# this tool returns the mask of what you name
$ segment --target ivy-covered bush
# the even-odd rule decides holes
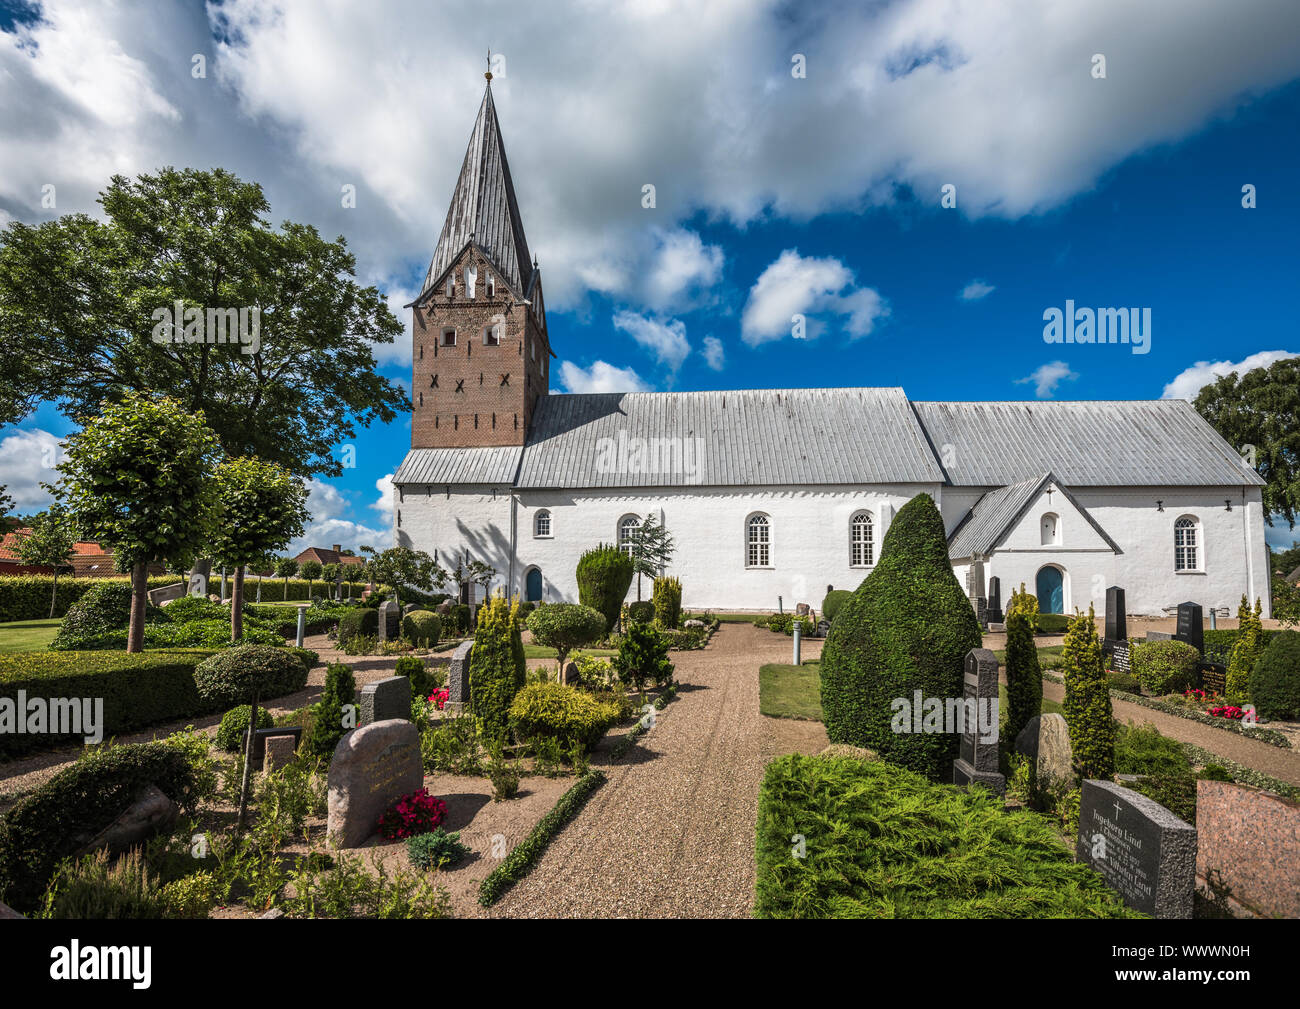
[[[821,657],[821,700],[829,741],[872,749],[884,759],[939,780],[949,778],[959,739],[951,733],[896,733],[891,726],[894,698],[911,698],[917,689],[926,698],[962,697],[965,654],[982,643],[979,626],[969,601],[952,571],[942,517],[929,494],[918,495],[900,509],[886,534],[877,565],[833,620]]]
[[[348,730],[344,724],[344,705],[354,705],[356,700],[356,688],[354,675],[350,667],[342,663],[333,663],[327,667],[324,687],[320,701],[313,708],[310,726],[304,736],[303,751],[327,761],[331,760],[339,741]]]
[[[243,752],[250,715],[250,705],[242,705],[228,711],[223,717],[216,733],[215,741],[218,748],[229,753]],[[258,729],[274,728],[274,719],[270,712],[259,704],[257,724]]]
[[[612,663],[621,680],[641,690],[650,678],[658,685],[666,685],[672,682],[674,665],[667,658],[669,643],[652,624],[632,623],[620,641],[618,652]]]
[[[628,605],[628,621],[639,623],[649,623],[654,621],[656,614],[655,603],[651,601],[637,601]]]
[[[679,628],[682,605],[682,587],[679,579],[675,577],[661,577],[654,580],[653,601],[656,622],[662,627],[668,629],[675,629]]]
[[[478,624],[470,657],[470,693],[473,711],[480,734],[486,741],[504,743],[507,738],[511,705],[516,693],[525,684],[526,666],[518,621],[517,603],[512,604],[501,596],[496,596],[478,609]]]
[[[307,683],[307,672],[299,656],[284,648],[253,644],[247,644],[223,651],[201,662],[195,670],[194,679],[200,700],[214,708],[232,707],[251,699],[255,689],[260,700],[266,700],[301,690]]]
[[[604,614],[606,634],[614,628],[634,574],[634,564],[628,554],[614,546],[603,544],[582,554],[577,566],[576,575],[579,593],[579,602]]]
[[[822,615],[827,621],[832,621],[844,605],[854,594],[848,590],[833,590],[827,593],[822,603]]]
[[[441,634],[441,620],[437,614],[427,610],[417,610],[403,616],[402,625],[402,636],[415,645],[437,645]]]
[[[34,910],[61,860],[84,847],[128,808],[141,790],[152,783],[179,805],[183,814],[192,814],[197,800],[196,774],[184,750],[167,742],[107,746],[91,750],[23,798],[0,819],[0,899],[24,914]]]
[[[612,705],[602,703],[585,691],[548,681],[526,685],[514,698],[509,711],[510,723],[517,737],[525,743],[548,738],[567,750],[576,743],[586,750],[593,748],[618,718],[618,710]]]
[[[358,637],[376,638],[378,634],[378,625],[379,615],[377,609],[366,607],[358,607],[343,615],[340,619],[338,625],[338,641],[340,646],[344,646],[352,639]]]
[[[1285,631],[1276,635],[1263,656],[1252,669],[1249,684],[1251,699],[1261,717],[1272,719],[1300,719],[1300,632]]]
[[[1131,671],[1146,693],[1156,696],[1181,692],[1196,685],[1197,666],[1200,660],[1200,653],[1195,647],[1182,641],[1170,640],[1158,640],[1146,642],[1134,642],[1130,649]]]
[[[1076,772],[1080,778],[1109,779],[1114,772],[1115,750],[1115,725],[1099,640],[1096,630],[1094,609],[1090,606],[1087,614],[1078,614],[1071,620],[1064,642],[1061,667],[1065,684],[1063,711],[1068,727]]]
[[[1033,717],[1040,713],[1042,702],[1042,673],[1029,616],[1022,608],[1009,614],[1006,623],[1006,651],[1005,656],[1008,710],[1003,739],[1003,749],[1009,752],[1014,748],[1015,739]]]

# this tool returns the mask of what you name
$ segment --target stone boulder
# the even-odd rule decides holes
[[[328,812],[327,835],[331,844],[340,848],[356,848],[376,831],[382,813],[402,795],[416,791],[423,785],[423,772],[419,734],[413,722],[403,719],[391,719],[376,722],[345,734],[337,745],[328,773]]]
[[[155,785],[150,784],[140,791],[129,806],[110,824],[78,849],[79,855],[105,848],[112,854],[121,853],[169,829],[176,823],[179,813],[179,806]]]
[[[1072,750],[1067,722],[1061,714],[1052,713],[1032,717],[1015,739],[1015,749],[1035,762],[1038,789],[1051,790],[1054,786],[1073,782]]]

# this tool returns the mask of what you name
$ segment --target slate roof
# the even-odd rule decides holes
[[[1050,470],[1062,484],[1072,487],[1097,486],[1224,486],[1263,485],[1263,481],[1216,431],[1184,400],[1151,401],[917,402],[913,405],[939,458],[951,461],[944,469],[951,485],[997,487],[1018,483]]]
[[[1050,472],[1027,480],[994,489],[984,494],[949,536],[949,555],[957,559],[990,554],[994,549],[1019,521],[1049,482],[1055,483],[1071,503],[1116,553],[1124,552],[1091,515]]]
[[[531,285],[533,268],[505,152],[489,81],[478,113],[442,231],[423,284],[422,292],[438,281],[471,239],[496,267],[518,297],[527,298]]]

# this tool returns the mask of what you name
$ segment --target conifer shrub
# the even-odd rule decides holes
[[[229,753],[243,752],[250,716],[250,705],[245,704],[229,710],[223,717],[216,733],[215,741],[218,748]],[[258,709],[257,728],[274,728],[274,718],[268,710],[259,704]]]
[[[635,623],[630,625],[620,641],[618,652],[613,661],[613,665],[622,681],[642,689],[649,678],[657,685],[671,684],[674,666],[668,658],[669,642],[653,625]]]
[[[1200,661],[1200,653],[1195,647],[1185,642],[1173,640],[1148,641],[1132,643],[1130,654],[1132,672],[1145,692],[1155,696],[1181,692],[1196,685],[1197,668]]]
[[[522,644],[519,640],[517,603],[512,604],[499,594],[479,608],[477,626],[470,658],[470,693],[473,711],[479,733],[487,744],[507,742],[511,704],[525,679]]]
[[[342,663],[334,663],[327,667],[324,687],[320,701],[313,707],[311,722],[303,742],[303,751],[327,761],[331,760],[339,741],[348,730],[344,725],[345,705],[355,704],[356,694],[355,678],[350,667]]]
[[[848,590],[833,590],[827,593],[822,603],[822,616],[829,621],[833,621],[836,615],[847,601],[852,597],[853,593]]]
[[[1094,610],[1091,605],[1087,614],[1079,613],[1071,621],[1064,640],[1061,669],[1064,676],[1065,692],[1063,711],[1068,725],[1076,772],[1081,778],[1108,779],[1113,775],[1115,762],[1115,727],[1099,638],[1096,631]]]
[[[548,681],[529,684],[517,693],[509,711],[510,723],[520,741],[536,744],[540,741],[553,741],[566,751],[576,744],[586,751],[595,746],[618,717],[618,710],[611,704],[603,703],[587,692],[573,687]]]
[[[1230,652],[1225,684],[1227,699],[1236,700],[1252,699],[1250,692],[1253,669],[1263,656],[1267,646],[1261,621],[1262,605],[1258,599],[1254,609],[1250,608],[1248,597],[1243,594],[1238,610],[1239,628]]]
[[[1250,696],[1260,717],[1272,719],[1300,719],[1300,632],[1285,631],[1276,635],[1261,659],[1253,666],[1249,682]]]
[[[628,605],[628,621],[647,624],[655,620],[656,614],[655,603],[651,601],[637,601]]]
[[[1008,621],[1012,612],[1023,612],[1029,622],[1031,633],[1038,633],[1040,616],[1038,601],[1036,595],[1026,592],[1025,583],[1021,582],[1018,592],[1013,589],[1006,611]]]
[[[1042,702],[1042,673],[1029,616],[1022,608],[1008,614],[1006,625],[1006,654],[1005,658],[1007,685],[1008,713],[1003,737],[1004,749],[1008,751],[1013,749],[1016,737],[1034,716],[1040,714]]]
[[[654,580],[653,597],[655,619],[663,628],[674,629],[679,628],[682,605],[682,590],[680,580],[675,577],[661,577]]]
[[[891,728],[896,698],[912,699],[916,689],[926,698],[951,698],[963,696],[964,655],[981,644],[980,630],[970,602],[951,569],[943,520],[931,496],[921,493],[899,510],[885,537],[877,565],[836,615],[823,648],[821,668],[821,700],[829,741],[871,749],[887,760],[941,781],[949,778],[959,739],[953,733],[896,733]]]
[[[602,613],[605,619],[605,632],[612,630],[618,619],[623,601],[626,596],[634,575],[634,564],[628,554],[614,546],[603,544],[584,553],[578,562],[576,574],[579,593],[579,602]]]
[[[427,610],[417,610],[406,614],[402,621],[402,636],[414,645],[437,645],[441,632],[441,620],[437,614]]]

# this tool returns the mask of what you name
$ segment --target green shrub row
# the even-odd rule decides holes
[[[559,832],[583,807],[593,792],[606,781],[606,775],[598,770],[591,770],[577,781],[558,801],[529,834],[481,883],[479,893],[479,904],[488,908],[528,873],[549,843]]]
[[[1181,743],[1190,763],[1204,765],[1217,764],[1227,769],[1234,782],[1245,784],[1271,791],[1286,798],[1300,800],[1300,788],[1223,757],[1190,743]]]
[[[0,622],[45,619],[49,616],[54,577],[45,575],[0,575]],[[109,579],[103,578],[60,576],[58,580],[55,616],[60,617],[92,587],[110,581],[130,582],[126,577]],[[180,575],[151,576],[148,581],[150,590],[185,580]]]

